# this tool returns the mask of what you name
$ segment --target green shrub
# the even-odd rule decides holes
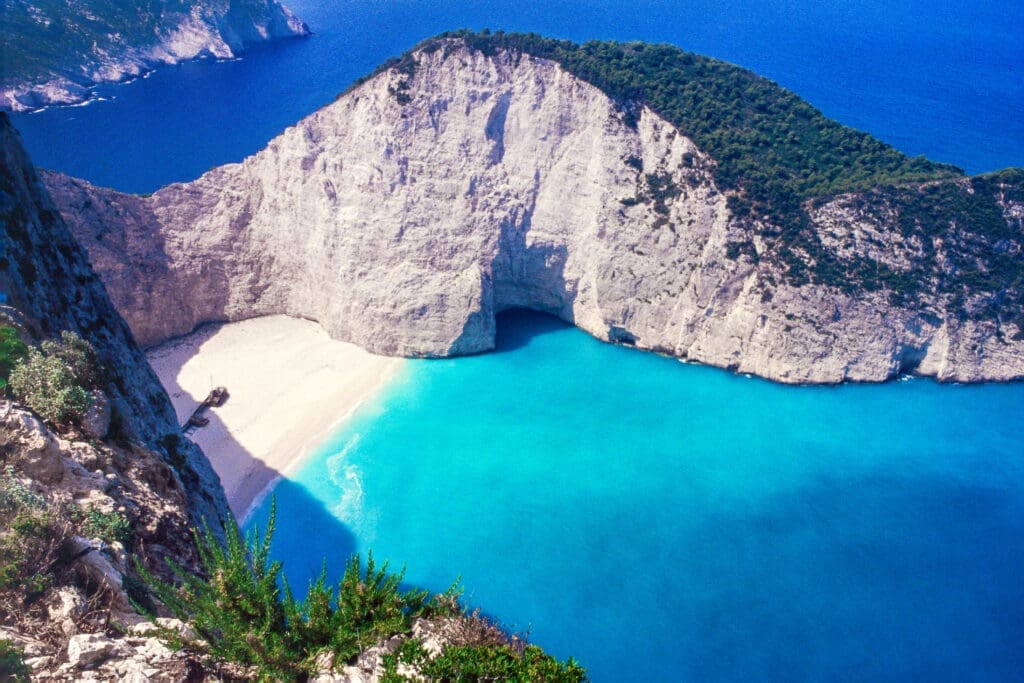
[[[16,329],[9,325],[0,325],[0,396],[4,393],[10,374],[16,363],[24,358],[27,352],[27,347],[21,340]]]
[[[89,344],[73,333],[63,332],[61,342],[47,341],[43,342],[40,349],[29,348],[25,358],[17,362],[10,375],[10,388],[15,396],[49,422],[56,424],[63,424],[82,415],[89,405],[88,388],[95,386],[99,374],[94,352]]]
[[[270,680],[293,680],[300,674],[302,662],[306,657],[294,632],[287,628],[281,582],[281,563],[268,559],[275,518],[273,511],[263,538],[256,530],[244,538],[232,519],[226,525],[226,543],[220,543],[208,526],[195,534],[204,577],[196,576],[168,558],[168,563],[182,584],[176,587],[159,580],[137,563],[138,572],[150,586],[153,593],[179,619],[191,621],[213,659],[255,668],[262,679]]]
[[[85,514],[81,530],[83,535],[89,538],[98,538],[108,543],[119,542],[127,549],[131,548],[134,538],[134,531],[128,519],[122,514],[115,511],[106,513],[90,508]]]
[[[30,683],[31,670],[24,660],[24,651],[15,645],[13,641],[6,639],[0,639],[0,681],[15,683]]]
[[[21,483],[17,478],[13,467],[7,466],[0,478],[0,519],[5,513],[16,512],[26,509],[45,509],[46,503],[44,499],[33,492]]]
[[[17,480],[13,468],[7,466],[0,478],[0,615],[20,609],[25,598],[42,592],[54,581],[48,570],[60,556],[63,545],[71,530],[65,518],[49,506],[46,501],[29,490]]]
[[[190,622],[205,643],[205,652],[215,660],[253,668],[262,680],[294,680],[315,672],[317,658],[330,652],[334,665],[350,661],[366,649],[391,636],[409,633],[414,619],[423,616],[449,616],[461,613],[456,586],[430,599],[427,591],[401,588],[404,571],[389,573],[387,563],[378,566],[370,554],[364,567],[358,555],[349,560],[337,588],[328,586],[325,567],[302,601],[296,600],[283,577],[281,561],[270,561],[270,548],[277,512],[274,502],[264,535],[254,530],[244,537],[230,518],[226,524],[226,541],[220,542],[207,527],[196,535],[203,576],[196,576],[171,560],[167,560],[181,584],[177,586],[159,580],[137,563],[137,570],[154,594],[177,618]],[[553,664],[532,652],[515,659],[523,672],[562,671],[561,665]],[[479,655],[490,661],[501,656],[490,652]],[[407,656],[413,657],[415,646],[409,644]],[[565,671],[579,669],[570,661]],[[176,637],[169,633],[165,637],[174,644]],[[579,678],[553,678],[549,680],[583,680]]]
[[[70,370],[72,375],[78,383],[87,388],[93,388],[97,386],[99,381],[99,366],[96,353],[90,343],[81,338],[78,334],[68,331],[62,331],[60,342],[49,340],[42,342],[41,347],[45,355],[58,357]]]
[[[411,665],[429,680],[475,683],[482,681],[544,681],[548,683],[578,683],[586,680],[586,671],[571,658],[562,664],[536,646],[528,645],[518,648],[511,644],[465,645],[446,646],[436,658],[431,659],[420,642],[415,639],[407,639],[393,655],[384,656],[385,672],[381,683],[396,683],[407,680],[396,672],[399,664]]]
[[[262,536],[255,530],[243,538],[232,519],[226,525],[226,543],[219,542],[208,528],[196,536],[205,580],[172,563],[172,568],[182,584],[177,588],[158,580],[140,567],[140,573],[150,584],[155,595],[180,619],[191,621],[199,635],[208,643],[208,652],[214,659],[254,667],[262,678],[291,679],[313,669],[317,655],[328,649],[338,661],[347,661],[383,637],[409,631],[412,618],[424,612],[428,594],[419,590],[399,591],[403,573],[390,574],[386,564],[378,569],[370,556],[364,572],[358,556],[351,559],[336,591],[327,585],[325,570],[311,585],[303,602],[295,599],[281,573],[282,563],[268,559],[276,514],[276,503],[272,508],[266,531]]]

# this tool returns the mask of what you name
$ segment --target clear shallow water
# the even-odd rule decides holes
[[[276,133],[329,102],[353,80],[430,35],[461,27],[531,31],[575,40],[606,39],[668,42],[750,68],[801,94],[830,117],[872,133],[909,154],[921,154],[980,173],[1024,162],[1024,44],[1020,40],[1024,3],[1014,0],[967,4],[950,0],[866,1],[851,4],[808,0],[724,3],[715,0],[593,0],[583,3],[567,0],[470,1],[392,0],[295,0],[289,3],[318,34],[310,39],[283,42],[252,51],[245,59],[223,63],[195,63],[159,70],[149,78],[124,86],[103,87],[100,93],[117,99],[88,106],[14,117],[37,164],[131,192],[149,192],[168,182],[193,179],[213,166],[239,160],[263,147]]]
[[[276,547],[300,587],[327,555],[336,574],[348,553],[373,547],[378,556],[409,563],[409,581],[442,591],[461,572],[471,600],[559,655],[582,658],[596,680],[1024,680],[1020,643],[1024,642],[1024,385],[959,387],[924,382],[833,388],[788,388],[605,345],[545,319],[519,316],[503,322],[505,352],[453,361],[409,362],[402,377],[342,429],[302,471],[276,489],[282,512]],[[1024,2],[1006,0],[972,5],[948,0],[842,3],[784,0],[724,4],[713,0],[476,1],[291,0],[318,35],[255,49],[244,60],[169,67],[133,84],[101,88],[113,101],[14,117],[37,164],[129,191],[144,192],[251,154],[286,127],[329,101],[357,77],[426,36],[463,26],[528,31],[564,38],[666,41],[751,68],[790,88],[839,121],[870,132],[904,150],[980,172],[1024,163]]]
[[[1020,680],[1024,675],[1024,418],[1024,385],[948,386],[921,380],[877,386],[791,388],[605,344],[543,315],[519,312],[502,318],[498,353],[454,360],[407,362],[401,376],[352,420],[276,493],[280,514],[276,549],[294,586],[305,586],[327,555],[334,575],[353,550],[408,565],[407,581],[441,591],[461,572],[468,598],[561,657],[574,655],[589,667],[593,680]],[[269,501],[252,518],[264,522]]]

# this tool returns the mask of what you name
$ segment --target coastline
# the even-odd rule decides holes
[[[147,357],[170,397],[180,423],[184,423],[212,388],[225,385],[230,396],[222,406],[210,408],[204,414],[211,422],[189,435],[208,456],[223,485],[233,514],[240,523],[281,478],[293,471],[343,422],[366,400],[382,389],[402,365],[402,359],[374,355],[352,344],[334,340],[315,322],[278,315],[203,327],[189,335],[147,350]]]

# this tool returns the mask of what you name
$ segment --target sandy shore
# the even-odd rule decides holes
[[[401,364],[402,360],[374,355],[352,344],[331,340],[317,323],[281,316],[273,316],[202,328],[193,334],[147,351],[148,359],[172,399],[179,421],[183,423],[214,386],[226,386],[230,396],[223,406],[206,411],[210,424],[195,431],[191,438],[203,448],[222,481],[231,509],[240,521],[275,478],[288,473],[364,400],[384,385]]]

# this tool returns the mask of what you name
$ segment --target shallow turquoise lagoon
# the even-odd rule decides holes
[[[502,317],[499,352],[455,360],[407,362],[396,381],[355,415],[295,476],[275,489],[280,513],[275,548],[293,585],[304,586],[327,556],[331,575],[340,575],[344,558],[357,551],[408,566],[407,581],[441,591],[461,574],[468,600],[561,657],[574,655],[588,667],[594,680],[1021,680],[1024,670],[1024,385],[952,386],[918,379],[879,386],[788,387],[605,344],[545,316],[517,311]],[[265,502],[253,520],[262,524],[269,504]]]

